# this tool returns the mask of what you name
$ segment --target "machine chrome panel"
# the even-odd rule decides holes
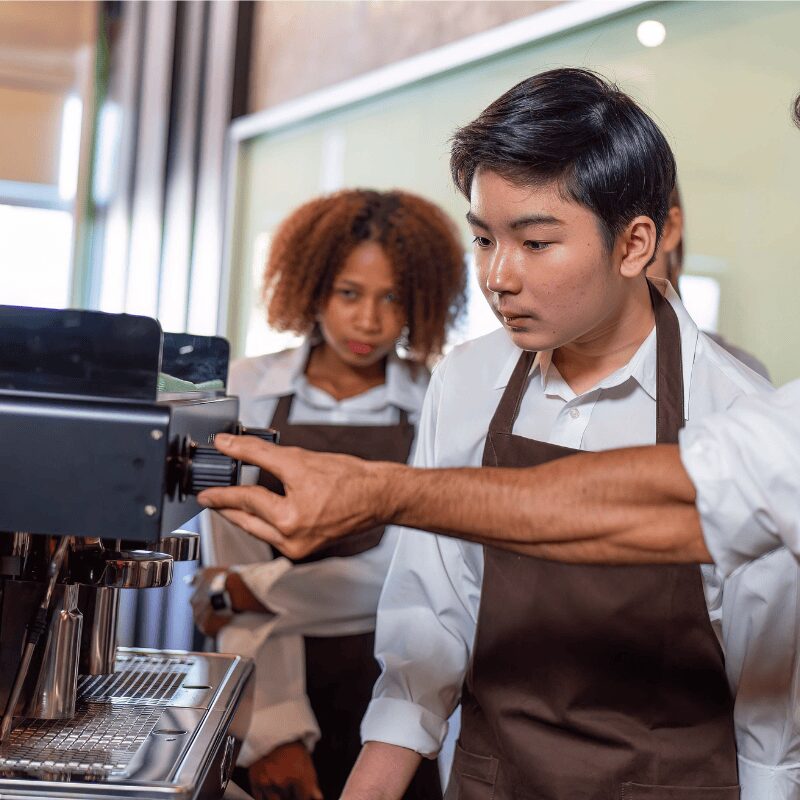
[[[76,716],[70,720],[28,720],[17,726],[0,751],[0,797],[108,798],[126,797],[144,800],[173,797],[197,798],[221,794],[229,777],[238,738],[244,735],[250,711],[248,702],[240,703],[252,666],[240,657],[161,651],[120,649],[115,674],[85,677],[80,680]]]

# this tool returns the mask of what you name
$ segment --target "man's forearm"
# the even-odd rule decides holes
[[[381,742],[366,742],[348,779],[341,800],[401,800],[423,758],[412,750]]]
[[[677,446],[662,446],[576,455],[533,468],[519,469],[498,468],[414,470],[387,464],[376,465],[375,491],[385,505],[383,516],[395,524],[456,536],[547,559],[591,563],[678,563],[711,561],[694,504],[694,488],[681,463]]]

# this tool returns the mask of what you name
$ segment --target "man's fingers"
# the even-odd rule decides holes
[[[296,448],[281,447],[253,436],[236,436],[228,434],[216,434],[214,441],[215,447],[221,452],[243,462],[257,466],[280,477],[286,465],[291,462],[292,453]]]
[[[279,513],[280,505],[286,499],[260,486],[236,486],[232,487],[218,487],[204,490],[197,497],[198,503],[203,506],[219,510],[230,508],[244,510],[254,514],[265,516],[269,520],[273,519],[275,514]]]

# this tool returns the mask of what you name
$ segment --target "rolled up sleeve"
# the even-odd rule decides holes
[[[796,381],[769,395],[740,398],[728,411],[704,417],[699,423],[689,425],[681,432],[680,447],[682,462],[697,491],[697,505],[706,544],[719,570],[728,576],[742,565],[783,545],[800,556],[800,381]]]
[[[800,650],[800,570],[793,555],[786,549],[780,548],[740,568],[724,582],[722,605],[722,627],[726,672],[735,696],[734,715],[742,800],[800,800],[800,727],[796,718],[798,703],[798,672],[797,655]]]
[[[279,634],[296,633],[311,636],[326,636],[335,631],[337,635],[352,635],[374,631],[377,605],[396,542],[394,534],[389,529],[378,546],[358,555],[345,558],[334,557],[294,566],[286,558],[278,558],[271,562],[241,565],[236,568],[255,597],[273,614],[272,631]]]
[[[482,576],[482,548],[478,545],[410,530],[398,529],[398,542],[379,603],[376,630],[376,657],[382,670],[361,728],[362,741],[378,741],[405,747],[430,758],[437,754],[447,733],[449,718],[458,702],[474,639]],[[442,375],[440,370],[434,374],[423,408],[414,462],[416,466],[437,466],[436,441],[436,420]]]
[[[481,547],[428,534],[403,530],[379,605],[376,633],[376,657],[382,670],[361,728],[362,741],[380,741],[408,748],[428,757],[434,757],[440,750],[448,729],[447,721],[458,703],[474,639],[480,591],[481,576],[470,563],[478,553],[469,553],[464,557],[463,549]]]

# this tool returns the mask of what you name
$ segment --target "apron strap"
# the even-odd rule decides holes
[[[657,336],[657,378],[656,401],[656,442],[673,444],[678,442],[678,435],[685,422],[684,413],[684,386],[680,330],[677,316],[671,305],[652,282],[648,280],[648,286],[655,317]]]
[[[271,421],[269,427],[273,428],[279,431],[285,428],[288,422],[294,398],[294,394],[288,394],[280,397]]]
[[[684,388],[680,329],[676,313],[670,304],[648,279],[648,287],[654,312],[657,343],[656,443],[677,443],[679,430],[684,426]],[[490,431],[511,434],[518,415],[536,353],[523,350],[515,367],[489,426]]]
[[[489,431],[512,434],[513,425],[518,414],[527,385],[527,380],[537,352],[523,351],[512,373],[490,424]]]

